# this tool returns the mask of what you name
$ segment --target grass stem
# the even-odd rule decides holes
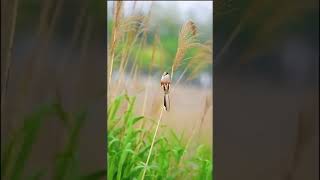
[[[160,122],[162,118],[163,111],[163,107],[162,106],[161,110],[157,125],[153,138],[151,146],[149,152],[146,163],[145,162],[144,172],[143,170],[142,180],[144,180],[145,175],[147,168],[148,163],[151,155],[153,146],[154,144],[158,129],[160,125]]]

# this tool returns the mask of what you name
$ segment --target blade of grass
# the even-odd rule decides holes
[[[4,178],[7,172],[10,165],[10,163],[12,160],[12,156],[13,150],[17,143],[18,139],[21,135],[19,134],[17,134],[22,131],[18,131],[18,133],[17,132],[13,133],[13,134],[9,142],[8,141],[8,145],[5,146],[5,149],[2,156],[1,167],[1,178]]]
[[[39,111],[37,111],[24,121],[24,123],[22,131],[23,131],[25,135],[23,138],[23,142],[21,146],[15,162],[13,168],[12,173],[10,177],[11,180],[17,180],[21,178],[26,162],[32,149],[32,147],[35,142],[39,132],[39,130],[43,122],[43,119],[47,117],[52,114],[53,110],[52,106],[42,106]]]
[[[82,128],[87,115],[87,112],[85,111],[80,111],[82,112],[76,114],[75,120],[75,124],[71,131],[70,136],[70,137],[66,146],[60,157],[58,157],[56,166],[55,168],[54,179],[58,179],[63,180],[66,176],[68,172],[68,169],[72,168],[70,166],[72,162],[72,158],[73,158],[75,153],[77,142],[81,128]]]
[[[10,31],[9,38],[10,36],[9,42],[7,55],[6,60],[5,76],[4,81],[4,85],[0,87],[4,87],[1,90],[1,118],[4,117],[5,111],[4,112],[5,105],[5,101],[7,94],[8,85],[11,67],[11,53],[12,53],[14,37],[16,24],[17,13],[18,5],[19,0],[14,0],[13,3],[13,15],[12,22],[10,27]],[[9,127],[9,131],[11,128],[11,124],[12,123],[8,122]]]

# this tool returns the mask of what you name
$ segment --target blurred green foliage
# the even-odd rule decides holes
[[[46,104],[41,106],[26,117],[21,128],[15,131],[3,148],[1,156],[1,178],[16,180],[25,179],[25,169],[30,158],[33,147],[40,135],[41,137],[40,131],[44,125],[45,121],[53,117],[58,117],[58,120],[65,125],[68,131],[67,141],[64,148],[61,152],[56,152],[53,179],[100,179],[105,176],[105,170],[98,170],[95,172],[83,175],[83,173],[79,171],[78,150],[78,143],[80,136],[80,132],[86,120],[87,114],[87,108],[75,113],[66,112],[58,101],[54,103]],[[35,172],[28,172],[28,174],[33,174],[28,179],[43,179],[49,170],[45,167]]]

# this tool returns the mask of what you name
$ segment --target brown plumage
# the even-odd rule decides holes
[[[161,78],[160,83],[161,87],[163,88],[164,94],[164,106],[167,112],[168,111],[169,111],[170,104],[169,93],[171,80],[170,76],[168,72],[164,72]]]

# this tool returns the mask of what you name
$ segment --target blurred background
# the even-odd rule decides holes
[[[319,179],[319,154],[319,56],[319,0],[294,1],[282,0],[278,1],[256,0],[233,1],[217,0],[214,4],[214,29],[213,33],[214,43],[214,107],[213,114],[214,118],[215,166],[215,178],[227,180],[231,179],[262,180],[272,179],[277,180],[308,179],[313,180]]]
[[[105,2],[91,1],[57,0],[45,0],[41,1],[35,0],[1,0],[1,179],[25,179],[29,178],[50,179],[68,179],[72,173],[77,177],[100,171],[105,169],[105,153],[106,149],[105,136],[106,127],[105,116],[106,102],[105,98],[106,66],[106,13]]]

